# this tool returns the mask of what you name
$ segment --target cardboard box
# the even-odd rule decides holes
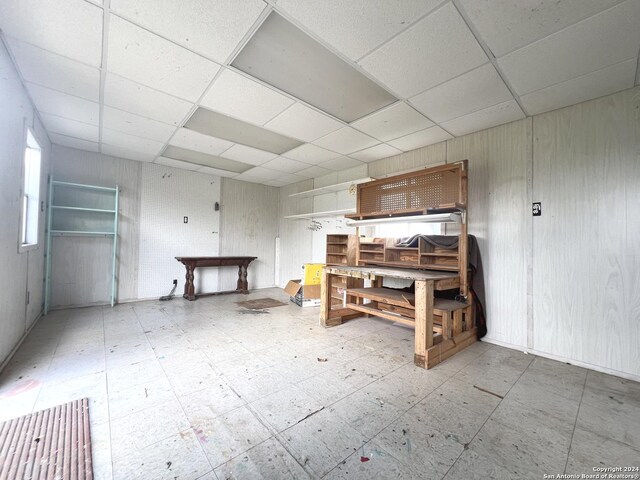
[[[307,307],[318,306],[320,305],[321,285],[303,285],[300,280],[290,280],[284,289],[290,296],[290,301],[301,307]]]
[[[307,263],[303,265],[303,272],[302,285],[320,285],[322,276],[322,270],[325,264],[319,263]]]

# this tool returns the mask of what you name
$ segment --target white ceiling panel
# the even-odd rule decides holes
[[[97,142],[93,142],[63,135],[54,133],[49,133],[49,137],[52,143],[55,144],[73,148],[87,151],[98,152],[99,150],[99,145]]]
[[[134,151],[118,146],[101,143],[101,150],[103,154],[115,157],[144,162],[151,162],[155,159],[155,155]]]
[[[216,64],[167,40],[155,35],[116,16],[111,14],[107,68],[110,71],[142,84],[193,102],[198,99],[210,83],[220,67]]]
[[[400,95],[408,98],[437,85],[487,62],[487,57],[453,4],[448,3],[358,62],[370,73]]]
[[[319,177],[320,176],[325,175],[331,172],[331,170],[317,166],[312,166],[296,172],[297,175],[309,178]]]
[[[286,173],[277,178],[275,181],[280,183],[281,184],[276,186],[282,186],[287,185],[292,183],[296,183],[302,181],[306,179],[306,177],[301,176],[296,172],[295,174],[291,173]],[[275,186],[277,185],[273,185],[271,186]]]
[[[386,144],[381,144],[376,146],[354,153],[350,155],[351,157],[364,162],[369,162],[384,158],[390,157],[399,154],[403,152],[396,148]]]
[[[197,169],[196,171],[207,174],[212,175],[223,177],[232,178],[236,177],[238,175],[237,173],[206,166],[204,166]]]
[[[433,122],[426,118],[404,102],[397,103],[351,124],[354,127],[380,140],[385,141],[394,139],[434,125]]]
[[[280,171],[290,173],[295,173],[300,171],[309,167],[311,165],[280,156],[276,158],[265,163],[261,165],[262,167]]]
[[[224,152],[220,156],[230,159],[253,165],[260,165],[279,156],[276,154],[240,144],[236,144]]]
[[[99,104],[85,99],[40,86],[35,84],[27,83],[26,85],[35,105],[39,112],[51,114],[93,125],[99,125]]]
[[[522,95],[633,58],[637,58],[640,41],[640,2],[636,0],[631,0],[574,25],[499,59],[499,64],[517,93]]]
[[[506,102],[486,108],[464,116],[442,123],[442,127],[446,129],[454,135],[459,136],[489,128],[524,118],[525,116],[515,100],[511,100]]]
[[[235,178],[239,180],[244,180],[248,181],[257,180],[276,180],[284,174],[279,171],[267,169],[260,166],[257,166],[240,174]]]
[[[623,0],[537,0],[533,1],[493,0],[489,2],[474,0],[459,0],[465,12],[495,56],[500,57],[512,51],[536,41],[621,2]]]
[[[111,8],[136,23],[195,52],[199,53],[221,63],[226,60],[259,16],[266,5],[262,0],[188,0],[184,1],[172,0],[111,0]]]
[[[56,133],[93,142],[98,142],[99,136],[99,126],[88,124],[45,113],[41,113],[40,115],[48,133]]]
[[[109,106],[145,117],[154,119],[169,124],[180,125],[193,106],[193,104],[111,73],[106,76],[104,95],[104,103]]]
[[[531,93],[521,97],[522,104],[529,114],[533,115],[564,107],[633,87],[637,61],[632,59],[609,67]]]
[[[201,105],[208,108],[257,125],[263,125],[295,102],[291,99],[274,90],[226,68],[217,79],[202,100]]]
[[[169,143],[176,146],[212,155],[219,155],[234,145],[232,142],[202,134],[193,130],[184,128],[180,128],[171,139]]]
[[[491,63],[484,65],[414,97],[409,100],[419,110],[436,122],[440,123],[514,98]]]
[[[101,66],[102,40],[102,9],[83,0],[1,0],[0,5],[0,29],[7,35],[53,52],[97,67]]]
[[[352,128],[347,126],[342,128],[323,137],[313,142],[317,145],[346,155],[375,145],[379,142],[373,138]]]
[[[425,146],[437,143],[453,138],[450,134],[438,126],[434,126],[424,130],[410,134],[406,136],[390,141],[389,144],[403,151],[410,151]]]
[[[14,39],[9,39],[9,45],[17,63],[24,80],[63,92],[97,102],[99,101],[100,78],[100,72],[98,68],[91,67],[75,61]]]
[[[154,156],[158,155],[164,146],[164,143],[135,136],[113,130],[106,128],[102,128],[102,142],[112,145],[116,145],[133,151],[146,153]]]
[[[204,167],[200,165],[175,159],[159,156],[153,163],[165,166],[194,171]]]
[[[140,137],[155,140],[161,142],[166,142],[175,130],[175,127],[150,119],[119,110],[111,107],[105,106],[103,112],[103,126],[107,128]]]
[[[328,169],[334,171],[340,171],[345,169],[362,165],[362,162],[348,157],[344,156],[338,158],[321,163],[320,167]]]
[[[277,6],[347,57],[356,60],[406,28],[410,24],[437,6],[442,0],[403,0],[391,2],[387,0],[312,0],[302,2],[298,0],[279,0]]]
[[[308,142],[310,142],[342,127],[342,123],[303,104],[296,103],[264,125],[265,127],[282,134]]]
[[[321,162],[336,158],[340,156],[340,154],[317,146],[312,144],[305,144],[282,154],[285,156],[309,164],[316,165]]]

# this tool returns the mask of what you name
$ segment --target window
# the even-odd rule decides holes
[[[38,244],[40,189],[41,149],[31,130],[27,128],[27,135],[25,152],[24,157],[24,175],[23,184],[20,241],[21,250],[25,250]]]

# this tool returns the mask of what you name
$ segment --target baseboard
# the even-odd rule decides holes
[[[484,337],[481,341],[488,343],[520,351],[542,357],[573,365],[584,368],[638,382],[640,382],[640,375],[635,375],[630,373],[618,371],[613,369],[576,360],[524,347],[511,344],[486,337]]]
[[[0,364],[0,374],[4,370],[29,334],[42,317],[43,315],[43,311],[40,311],[36,318],[27,329],[21,337],[17,343],[12,349],[4,360]]]

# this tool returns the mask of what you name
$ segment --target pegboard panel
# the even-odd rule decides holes
[[[354,217],[370,217],[423,212],[431,208],[441,208],[449,206],[464,206],[465,202],[466,178],[464,174],[464,162],[454,164],[444,165],[358,185],[357,213]]]

